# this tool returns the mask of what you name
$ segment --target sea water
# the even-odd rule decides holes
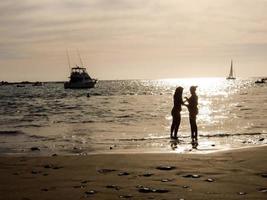
[[[199,147],[193,152],[203,152],[240,147],[257,146],[267,144],[267,84],[255,84],[255,78],[231,80],[225,80],[225,78],[198,78],[194,79],[135,80],[123,80],[99,81],[94,89],[86,90],[76,90],[64,89],[63,83],[46,83],[42,86],[25,85],[25,87],[16,87],[16,85],[0,86],[0,155],[50,155],[55,154],[68,155],[78,154],[83,155],[94,153],[111,153],[166,152],[188,152],[192,150],[191,145],[190,130],[187,107],[183,107],[181,114],[182,118],[178,136],[180,141],[171,141],[169,137],[172,118],[171,111],[173,104],[173,94],[177,86],[184,87],[184,97],[190,97],[189,88],[193,85],[198,85],[197,94],[199,98],[199,113],[197,120],[199,135]],[[34,152],[31,147],[38,147]]]

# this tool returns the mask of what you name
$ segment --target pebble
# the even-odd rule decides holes
[[[259,141],[264,141],[264,138],[260,138]]]
[[[117,175],[120,176],[127,176],[131,174],[127,172],[126,172],[121,172]]]
[[[263,193],[267,193],[267,188],[262,188],[258,189],[258,191]]]
[[[87,187],[84,185],[79,185],[77,186],[73,186],[73,188],[80,189]]]
[[[168,171],[171,170],[176,169],[176,167],[172,166],[159,166],[155,169]]]
[[[122,189],[119,187],[120,186],[115,185],[107,185],[106,188],[118,190]]]
[[[202,176],[195,174],[187,174],[189,175],[185,175],[182,177],[187,178],[200,178]]]
[[[210,178],[209,178],[204,181],[208,182],[214,182],[214,179]]]
[[[128,199],[134,197],[131,195],[120,195],[119,197],[121,198]]]
[[[117,170],[111,169],[101,169],[97,171],[100,173],[105,174],[116,171]]]
[[[141,193],[166,193],[170,191],[166,189],[157,189],[145,187],[142,187],[141,189],[140,187],[138,191]]]
[[[149,173],[144,173],[146,174],[141,175],[145,177],[149,177],[155,174]]]
[[[248,193],[244,192],[238,192],[239,195],[246,195]]]
[[[31,147],[31,151],[39,151],[41,150],[37,147]]]
[[[86,191],[85,194],[88,195],[92,195],[98,193],[96,191],[92,190],[88,191]]]
[[[162,179],[161,182],[169,182],[173,181],[173,179]]]
[[[264,178],[267,178],[267,173],[265,173],[263,174],[260,175]]]

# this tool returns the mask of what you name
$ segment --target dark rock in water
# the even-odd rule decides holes
[[[215,147],[215,144],[210,145],[213,147]]]
[[[31,151],[39,151],[41,150],[37,147],[31,147]]]
[[[146,174],[141,175],[145,177],[149,177],[155,174],[149,173],[144,173]]]
[[[112,148],[114,147],[110,147],[110,150],[114,149]]]
[[[172,166],[159,166],[155,169],[168,171],[171,170],[176,169],[176,167]]]
[[[121,172],[117,175],[120,176],[127,176],[131,174],[127,172],[126,172]]]
[[[238,192],[239,195],[246,195],[248,193],[244,192]]]
[[[267,193],[267,188],[259,188],[258,191],[263,193]]]
[[[59,156],[57,154],[53,154],[52,157],[54,157]]]
[[[85,194],[88,195],[92,195],[98,193],[96,191],[92,190],[88,191],[86,191]]]
[[[41,189],[41,191],[46,191],[44,192],[50,191],[46,188],[42,188],[44,189]]]
[[[124,199],[128,199],[134,197],[131,195],[120,195],[119,197]]]
[[[260,138],[259,141],[264,141],[264,138]]]
[[[214,179],[210,178],[209,178],[204,181],[208,182],[214,182]]]
[[[265,173],[263,174],[260,175],[264,178],[267,178],[267,173]]]
[[[115,185],[107,185],[106,188],[118,190],[122,189],[119,187],[120,186]]]
[[[110,172],[114,172],[117,170],[111,169],[101,169],[97,171],[102,174],[112,173]]]

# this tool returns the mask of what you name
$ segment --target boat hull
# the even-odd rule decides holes
[[[74,83],[76,82],[72,83],[74,82],[65,82],[64,84],[64,88],[67,89],[85,89],[94,88],[94,87],[96,83],[96,81],[90,81],[92,82],[88,82],[82,83],[78,82]]]
[[[230,80],[235,80],[237,78],[233,77],[228,77],[225,79]]]

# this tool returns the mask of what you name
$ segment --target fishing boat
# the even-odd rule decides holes
[[[233,62],[231,59],[231,64],[229,76],[225,79],[230,80],[235,80],[236,78],[234,76],[233,66]]]
[[[71,67],[71,71],[70,80],[69,81],[64,83],[64,88],[67,89],[84,89],[93,88],[95,85],[97,81],[96,79],[92,79],[89,75],[84,67],[79,67],[77,64],[76,67],[72,68]]]
[[[71,68],[70,80],[69,81],[64,83],[64,88],[67,89],[84,89],[93,88],[97,82],[97,79],[95,79],[91,78],[87,72],[85,67],[83,67],[83,63],[81,58],[79,52],[77,52],[80,59],[81,65],[81,67],[77,65],[76,66],[76,67]],[[67,55],[69,67],[70,69],[70,59],[67,51]]]

